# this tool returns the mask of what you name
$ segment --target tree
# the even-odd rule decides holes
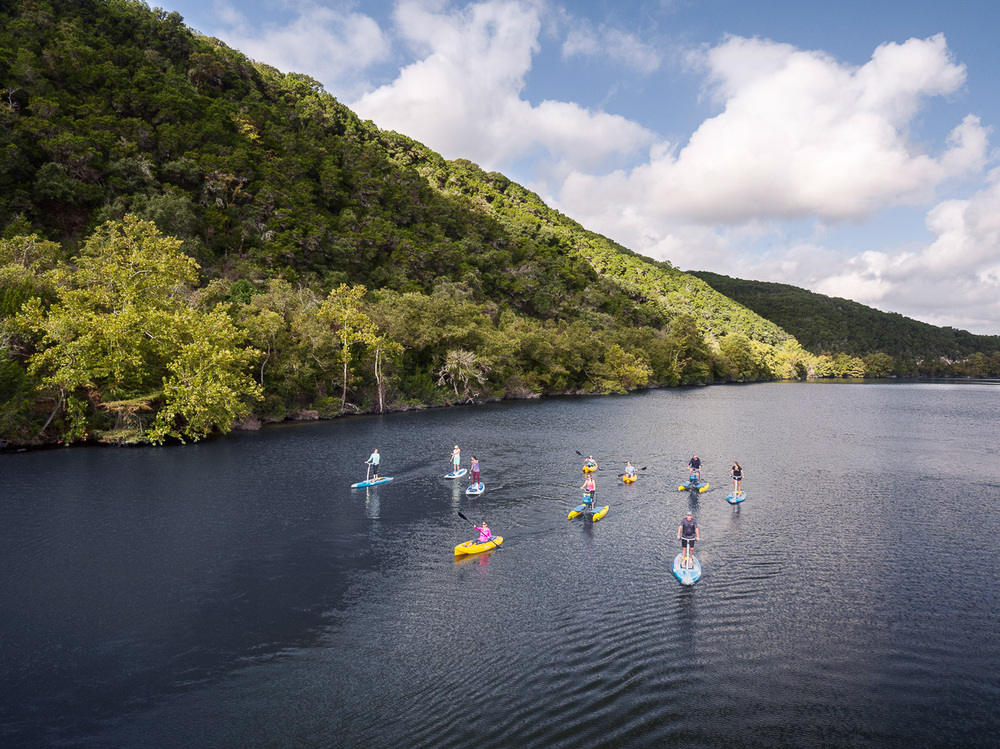
[[[486,371],[474,353],[463,349],[454,349],[448,351],[439,372],[438,385],[451,384],[457,398],[464,400],[471,400],[471,379],[480,384],[486,381]],[[459,393],[459,385],[463,387]]]
[[[199,439],[214,429],[228,430],[234,418],[246,413],[249,400],[259,397],[259,388],[244,371],[260,352],[244,346],[245,338],[221,309],[201,313],[189,305],[191,287],[197,280],[197,264],[180,251],[180,241],[162,236],[153,224],[128,215],[123,222],[107,222],[88,239],[73,269],[62,265],[52,270],[56,299],[47,309],[38,297],[26,303],[17,319],[21,329],[34,340],[37,350],[29,359],[29,372],[38,376],[55,405],[43,431],[61,410],[65,418],[64,437],[70,440],[84,439],[95,416],[110,410],[129,423],[121,434],[114,427],[100,434],[106,441],[162,441],[167,437]],[[155,413],[155,427],[144,434],[143,402]],[[107,408],[107,402],[127,404],[118,410]]]
[[[346,406],[350,364],[353,358],[352,348],[358,345],[365,346],[375,345],[377,338],[377,327],[363,310],[361,304],[366,291],[364,286],[350,286],[342,284],[328,295],[321,305],[317,313],[320,320],[333,328],[339,344],[342,367],[342,395],[340,411],[344,411]]]

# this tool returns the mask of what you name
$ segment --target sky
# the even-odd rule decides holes
[[[423,143],[449,159],[464,158],[505,175],[540,195],[548,205],[637,252],[687,270],[706,270],[746,279],[785,283],[935,324],[991,335],[1000,335],[1000,96],[999,4],[994,0],[898,0],[817,2],[728,0],[485,0],[481,2],[434,0],[147,0],[151,6],[181,13],[187,25],[280,70],[307,74],[361,117]]]

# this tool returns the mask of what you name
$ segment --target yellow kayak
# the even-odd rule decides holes
[[[596,464],[592,466],[591,466],[584,464],[583,468],[583,472],[585,473],[589,473],[597,470],[597,466]]]
[[[622,477],[624,484],[629,484],[637,480],[637,475],[630,476],[626,474]]]
[[[479,544],[477,540],[471,540],[457,545],[454,550],[456,556],[474,554],[497,548],[503,543],[503,536],[495,536],[488,542]]]

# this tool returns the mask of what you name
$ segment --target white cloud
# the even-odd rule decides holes
[[[967,200],[949,200],[939,203],[928,213],[926,223],[935,238],[926,247],[880,252],[865,252],[849,260],[845,268],[817,284],[816,289],[821,293],[847,297],[884,309],[890,309],[939,325],[951,325],[977,332],[996,334],[1000,331],[1000,173],[993,173],[988,185]]]
[[[812,216],[831,221],[864,219],[884,207],[928,201],[942,182],[984,166],[987,137],[977,118],[969,116],[954,129],[945,150],[938,157],[924,152],[907,137],[907,125],[927,97],[954,92],[964,82],[964,69],[952,63],[942,36],[879,47],[868,64],[856,69],[839,64],[827,56],[760,39],[729,38],[718,47],[701,50],[696,58],[707,74],[710,95],[722,106],[722,113],[703,122],[682,149],[665,143],[652,151],[648,162],[626,173],[598,175],[583,172],[569,176],[559,200],[566,209],[593,205],[605,191],[608,214],[625,204],[641,206],[640,213],[651,220],[734,224],[763,217],[794,219]]]
[[[398,4],[395,18],[399,32],[420,54],[420,59],[402,69],[395,81],[365,94],[351,105],[361,116],[375,121],[380,127],[405,133],[450,158],[468,158],[488,169],[502,169],[528,156],[541,160],[540,170],[558,174],[574,169],[598,170],[610,161],[640,152],[654,140],[653,133],[621,116],[588,110],[572,102],[545,100],[535,107],[521,96],[538,46],[541,27],[540,10],[532,3],[489,0],[452,11],[409,0]]]
[[[360,93],[365,86],[364,71],[374,64],[388,59],[391,50],[389,41],[375,21],[365,14],[308,3],[299,5],[291,22],[286,25],[269,24],[259,28],[252,25],[242,12],[229,2],[217,2],[214,8],[227,29],[219,34],[227,43],[253,59],[262,61],[284,72],[306,73],[321,82],[327,90],[339,95]]]
[[[628,68],[647,75],[658,69],[662,61],[662,55],[652,46],[647,44],[635,35],[618,28],[601,25],[595,30],[589,21],[576,21],[566,35],[562,48],[562,57],[567,59],[577,56],[598,58],[604,61],[609,59],[617,62]]]

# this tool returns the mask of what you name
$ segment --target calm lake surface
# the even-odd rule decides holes
[[[169,747],[469,747],[974,747],[1000,746],[1000,386],[983,384],[828,384],[784,383],[647,392],[625,396],[507,403],[276,427],[183,447],[122,449],[82,448],[0,455],[0,743],[6,746]],[[693,587],[681,587],[670,572],[679,521],[689,507],[699,521],[704,577]],[[579,451],[598,458],[598,503],[612,508],[599,524],[566,520],[583,484]],[[466,497],[467,482],[442,479],[455,443],[481,460],[486,494]],[[485,517],[505,543],[495,551],[456,562],[452,547],[476,534],[457,512],[477,521]],[[348,488],[366,475],[364,461],[375,446],[393,482],[368,491]],[[695,497],[677,490],[692,452],[698,452],[711,490]],[[732,459],[744,465],[747,500],[736,509],[725,502]],[[616,479],[628,458],[644,472],[631,487]]]

